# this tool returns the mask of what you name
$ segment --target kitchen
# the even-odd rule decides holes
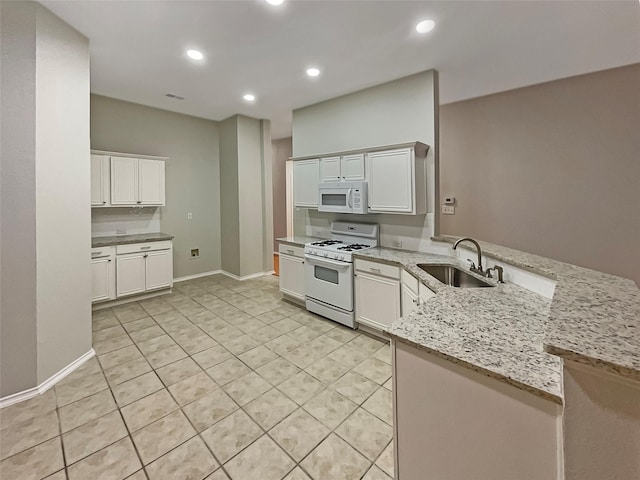
[[[251,225],[253,219],[262,217],[256,215],[255,211],[262,211],[263,207],[268,201],[269,195],[258,195],[252,200],[249,211],[243,212],[238,208],[238,214],[225,217],[229,212],[218,207],[206,209],[206,202],[211,201],[210,205],[216,205],[216,194],[206,187],[211,178],[219,178],[221,189],[232,186],[234,179],[250,182],[259,182],[260,178],[253,175],[254,171],[250,168],[242,170],[226,169],[229,163],[225,163],[224,149],[239,150],[238,143],[222,146],[230,137],[222,133],[228,128],[233,131],[244,133],[244,137],[252,139],[253,148],[260,150],[261,126],[258,121],[239,119],[219,129],[214,123],[191,117],[180,117],[180,122],[174,114],[168,113],[118,100],[113,100],[101,95],[93,95],[91,107],[92,122],[91,141],[91,148],[98,150],[113,151],[169,157],[170,161],[174,158],[185,158],[184,154],[177,153],[171,150],[202,148],[201,152],[205,152],[204,142],[212,142],[210,150],[217,150],[215,137],[219,135],[220,143],[219,170],[204,159],[211,157],[204,153],[187,156],[196,160],[200,163],[187,163],[180,165],[168,163],[167,174],[167,203],[165,207],[160,207],[159,212],[162,229],[176,236],[176,241],[185,242],[178,246],[173,246],[180,252],[176,255],[174,277],[178,278],[209,271],[214,271],[221,268],[240,277],[257,272],[269,271],[268,265],[263,262],[272,256],[264,254],[259,258],[246,258],[244,264],[241,259],[234,263],[233,250],[234,245],[242,244],[242,254],[247,256],[251,252],[273,250],[272,243],[273,234],[269,236],[263,232],[270,222],[263,221],[260,229],[262,232],[257,239],[252,235],[244,235],[240,228],[236,237],[232,235],[227,246],[220,244],[226,240],[219,238],[221,228],[210,228],[217,220],[208,225],[201,225],[205,230],[199,232],[191,231],[186,213],[192,211],[195,221],[210,214],[213,218],[220,218],[218,225],[223,225],[225,231],[232,231],[234,221],[243,225]],[[451,177],[451,170],[447,173],[447,169],[455,165],[455,161],[451,155],[445,164],[443,155],[446,153],[447,141],[450,148],[460,149],[455,153],[461,157],[477,154],[477,148],[490,148],[482,143],[483,137],[477,138],[472,135],[465,135],[469,130],[452,138],[447,136],[453,134],[452,126],[445,128],[447,119],[456,118],[456,109],[463,108],[466,104],[458,104],[450,108],[446,105],[440,107],[440,127],[441,133],[440,152],[440,188],[446,185],[447,190],[440,192],[444,195],[455,194],[457,202],[456,215],[451,217],[435,215],[418,216],[407,218],[396,215],[380,214],[375,216],[381,225],[380,234],[380,245],[393,247],[395,242],[402,241],[401,248],[409,250],[423,250],[421,243],[431,237],[429,232],[435,222],[440,221],[440,232],[459,234],[469,233],[478,238],[501,244],[500,238],[508,238],[508,230],[498,232],[504,237],[492,237],[484,232],[483,227],[492,230],[503,229],[502,224],[490,215],[482,213],[483,206],[475,201],[477,208],[471,209],[472,217],[466,217],[469,212],[469,197],[465,198],[466,192],[475,192],[477,188],[485,186],[482,191],[488,195],[491,201],[490,206],[497,211],[507,205],[519,202],[519,197],[512,196],[526,188],[521,184],[517,193],[510,190],[511,196],[507,202],[496,202],[504,191],[500,188],[517,188],[501,183],[487,183],[489,179],[502,174],[491,169],[489,165],[481,166],[469,165],[463,168],[471,169],[471,173],[467,176],[464,170],[457,172],[457,177]],[[636,71],[633,66],[577,79],[565,86],[561,83],[525,90],[527,96],[531,91],[531,100],[534,104],[541,89],[556,90],[552,95],[558,95],[559,90],[564,92],[565,88],[589,92],[599,91],[602,83],[617,86],[611,92],[633,92],[625,79],[635,78]],[[410,121],[415,117],[409,117],[406,121],[420,131],[416,134],[410,130],[406,131],[406,137],[399,141],[392,140],[386,141],[384,136],[376,136],[373,142],[367,141],[354,146],[339,145],[332,148],[325,146],[320,150],[313,150],[314,146],[310,146],[308,151],[300,150],[307,147],[296,142],[303,141],[305,136],[296,126],[294,130],[294,150],[292,156],[303,156],[345,151],[383,145],[395,145],[399,143],[419,140],[430,145],[432,154],[436,147],[435,143],[425,138],[423,124]],[[300,235],[327,236],[332,217],[326,214],[301,210],[293,213],[293,234]],[[623,197],[616,197],[618,213],[628,207],[632,213],[634,196],[627,196],[626,203],[624,195],[631,195],[626,187],[615,193]],[[586,264],[585,255],[577,262],[583,265],[605,270],[617,261],[614,256],[590,255],[594,261],[601,261],[604,267]],[[186,139],[193,132],[198,134],[199,141],[178,143],[170,140],[176,129],[184,129]],[[469,109],[458,115],[458,121],[453,125],[459,125],[460,117],[473,117],[470,113],[481,114],[484,100],[480,99],[475,103],[468,103]],[[565,242],[574,249],[567,250],[573,254],[579,254],[584,247],[585,242],[563,237],[552,244]],[[631,137],[616,124],[607,133],[613,137],[619,135],[620,144],[629,145]],[[238,204],[241,198],[245,198],[246,192],[240,194],[232,190],[229,195],[225,195],[225,203]],[[600,225],[600,216],[595,230],[591,224],[590,236],[608,235],[608,229],[605,224]],[[606,112],[611,106],[611,98],[613,94],[609,92],[599,105],[597,102],[592,106]],[[143,222],[156,222],[151,213],[147,219],[147,213],[126,213]],[[192,260],[187,256],[193,247],[200,248],[202,256],[211,255],[211,257]],[[566,213],[561,207],[570,207],[571,199],[562,197],[567,203],[558,203],[556,207],[560,214]],[[534,210],[532,214],[526,217],[528,221],[537,221],[541,216],[538,210]],[[620,169],[620,176],[632,180],[632,170]],[[457,219],[465,217],[465,225],[458,225],[449,223]],[[630,265],[633,254],[623,255],[625,264]],[[141,124],[145,128],[134,138],[129,134],[133,131],[139,131]],[[468,184],[450,184],[456,179],[465,179]],[[98,121],[109,127],[99,129],[94,126]],[[419,115],[415,112],[422,109],[413,108],[403,112]],[[507,117],[501,127],[509,129],[509,117]],[[185,237],[189,235],[198,235],[195,245],[191,239]],[[550,209],[545,211],[550,219],[556,210]],[[512,221],[513,212],[507,211],[504,216]],[[204,186],[190,189],[183,187],[191,184]],[[86,253],[83,258],[88,258],[87,246],[79,246]],[[222,245],[208,250],[203,245]],[[603,148],[607,145],[588,145],[592,148]],[[538,161],[543,162],[548,155],[540,155]],[[536,170],[526,170],[531,175],[538,175]],[[575,186],[576,190],[586,187],[583,183]],[[526,205],[535,208],[534,202],[529,200]],[[579,176],[584,169],[575,171],[581,179],[588,178]],[[204,235],[209,235],[212,240],[203,241]],[[610,168],[607,174],[611,176],[616,169]],[[546,245],[544,241],[539,241],[546,248],[550,248],[554,245]],[[208,197],[190,198],[197,195],[211,195]],[[578,216],[577,210],[572,212],[571,218]],[[515,105],[511,104],[511,112],[514,116]],[[565,188],[573,188],[571,184],[561,185]],[[533,165],[524,165],[524,168],[533,169]],[[541,144],[535,143],[536,149],[542,148]],[[627,222],[627,227],[633,227],[633,222]],[[566,258],[571,263],[571,258],[558,256],[554,258]],[[398,125],[400,130],[405,129],[405,125]],[[431,190],[431,194],[435,193],[436,184]],[[521,247],[522,251],[535,249]],[[586,170],[595,168],[591,163]],[[497,109],[495,104],[486,107]],[[508,143],[509,139],[505,137],[501,140]],[[296,112],[294,112],[294,126],[296,123]],[[597,122],[598,129],[602,127],[601,122]],[[264,243],[269,243],[269,248],[265,249]],[[500,112],[504,115],[505,109],[501,107]],[[467,139],[469,143],[465,144],[461,139]],[[201,174],[205,171],[210,173],[206,176]],[[576,95],[576,104],[581,96]],[[552,196],[551,187],[547,195]],[[273,293],[267,289],[264,294]],[[622,276],[632,276],[630,272]],[[493,122],[497,121],[495,117],[491,117]],[[339,130],[339,124],[333,127]],[[543,154],[548,152],[535,150]],[[88,190],[85,194],[88,202]],[[349,217],[349,221],[358,219]],[[549,235],[548,231],[540,229],[542,231]],[[449,221],[446,229],[442,228]],[[620,231],[617,224],[615,231]],[[620,248],[625,248],[621,241]],[[193,226],[200,225],[194,221]],[[224,261],[230,262],[226,267]],[[488,124],[487,128],[496,125]],[[549,133],[545,138],[549,141]],[[230,256],[223,252],[231,252]],[[606,138],[599,143],[605,143]],[[174,202],[184,202],[182,205]],[[537,252],[543,255],[547,252]],[[303,108],[299,113],[304,114]],[[413,100],[409,98],[407,104]],[[455,145],[451,146],[454,139]],[[240,157],[240,152],[235,155]],[[516,95],[513,93],[504,95]],[[582,104],[582,108],[588,108]],[[339,138],[336,132],[335,138]],[[429,212],[435,213],[433,209]]]

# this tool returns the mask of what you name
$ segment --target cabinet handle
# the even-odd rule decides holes
[[[102,254],[103,252],[101,251],[97,251],[99,252],[94,252],[93,251],[92,256],[98,256]]]
[[[414,304],[418,304],[418,300],[416,299],[412,299],[412,301]]]
[[[287,251],[286,249],[287,253],[292,254],[294,254],[294,250],[287,249]]]
[[[137,201],[138,204],[142,203],[140,202],[142,201]]]
[[[381,273],[379,272],[381,272],[380,268],[376,268],[370,267],[370,270],[373,272]]]
[[[149,257],[148,256],[148,254],[146,254],[142,257],[145,258]]]
[[[106,201],[101,202],[104,204],[106,204]]]
[[[143,246],[145,247],[140,247],[142,251],[143,250],[147,250],[151,248],[151,246]]]
[[[111,262],[112,260],[113,259],[108,259],[108,262]]]

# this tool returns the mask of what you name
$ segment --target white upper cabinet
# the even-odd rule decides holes
[[[165,206],[165,161],[113,156],[111,160],[111,205],[120,206],[142,205],[147,206]]]
[[[320,158],[320,182],[360,181],[365,179],[365,165],[364,154],[356,154],[352,155],[338,156]]]
[[[413,148],[402,148],[393,150],[373,152],[367,154],[367,172],[369,212],[376,213],[421,214],[426,213],[426,186],[425,163],[424,157],[416,158]]]
[[[341,164],[339,156],[322,158],[321,158],[319,162],[320,178],[320,182],[337,182],[341,181]]]
[[[138,162],[138,181],[139,189],[138,202],[143,205],[165,205],[165,165],[164,161],[141,159]]]
[[[137,204],[138,198],[138,159],[123,157],[111,157],[111,203],[114,205],[133,205]]]
[[[354,154],[352,155],[346,155],[341,158],[341,173],[343,181],[360,181],[365,180],[365,161],[364,154]]]
[[[308,160],[302,160],[293,162],[293,179],[294,201],[294,207],[305,208],[318,208],[318,202],[319,165],[319,159],[310,159]]]
[[[108,206],[110,202],[110,180],[109,157],[105,155],[97,155],[91,154],[91,207],[101,207]]]

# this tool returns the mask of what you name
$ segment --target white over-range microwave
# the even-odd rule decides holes
[[[319,185],[318,206],[318,211],[325,212],[343,213],[364,214],[368,213],[367,182],[361,181],[359,182],[340,182],[322,183]]]

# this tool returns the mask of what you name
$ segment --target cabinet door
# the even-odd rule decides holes
[[[318,159],[313,159],[309,160],[304,160],[293,162],[294,192],[294,206],[305,208],[317,208],[318,204],[319,163]]]
[[[419,300],[418,299],[418,295],[407,286],[404,283],[402,286],[402,316],[405,317],[417,310]]]
[[[341,161],[340,157],[328,157],[320,159],[319,164],[319,168],[320,182],[338,182],[342,180],[341,173]]]
[[[356,154],[352,155],[343,156],[341,160],[341,167],[342,179],[346,181],[361,181],[365,179],[365,163],[364,154]]]
[[[117,297],[120,297],[134,294],[144,292],[146,288],[145,275],[146,254],[140,253],[136,254],[117,256]]]
[[[112,258],[104,257],[91,260],[92,281],[91,285],[92,291],[91,301],[94,302],[108,300],[115,298],[115,266]]]
[[[369,211],[374,212],[405,213],[413,213],[414,209],[413,168],[413,157],[411,149],[401,149],[397,150],[369,153],[367,157],[367,167]]]
[[[379,329],[384,329],[400,317],[400,282],[397,280],[358,272],[355,279],[356,289],[356,320],[368,326]]]
[[[421,283],[420,282],[419,289],[419,303],[422,304],[428,300],[430,298],[436,295],[433,291]]]
[[[107,156],[101,155],[91,155],[91,206],[106,206],[109,202],[109,160]]]
[[[138,202],[138,159],[122,157],[111,157],[111,205],[136,205]]]
[[[146,290],[165,288],[172,286],[173,280],[172,250],[165,250],[161,251],[149,252],[146,256],[146,279],[145,284]]]
[[[165,204],[165,162],[160,160],[156,160],[138,159],[138,203],[144,205],[158,205],[160,206]]]
[[[304,265],[304,261],[302,258],[280,254],[279,257],[279,269],[280,291],[293,297],[303,300],[305,299]]]

